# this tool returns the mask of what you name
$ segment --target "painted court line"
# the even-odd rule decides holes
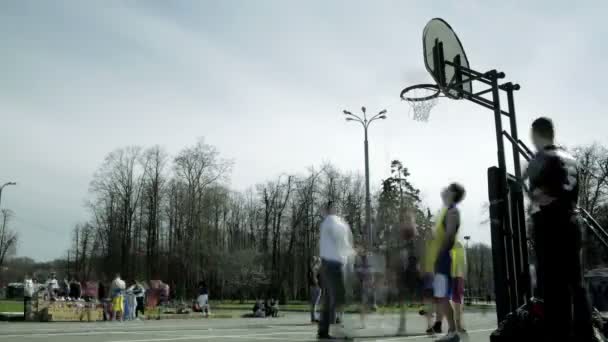
[[[253,334],[239,335],[210,335],[188,336],[184,336],[169,338],[154,338],[148,339],[126,340],[122,340],[106,341],[109,342],[160,342],[167,341],[190,340],[208,339],[217,338],[251,338],[255,339],[261,337],[279,335],[311,335],[311,332],[276,332],[272,333]],[[282,338],[282,340],[287,340],[289,339]]]
[[[376,342],[383,342],[408,340],[425,339],[432,337],[432,336],[427,335],[423,335],[421,336],[399,337],[380,339],[381,340],[376,340]],[[472,334],[486,332],[493,331],[497,328],[490,328],[486,329],[480,329],[468,331],[467,334]],[[462,340],[466,340],[463,337]]]

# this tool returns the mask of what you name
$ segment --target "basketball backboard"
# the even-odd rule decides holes
[[[452,65],[447,64],[446,61],[469,69],[469,63],[461,42],[456,34],[447,22],[440,18],[434,18],[428,22],[423,31],[423,44],[425,67],[437,83],[445,95],[453,99],[461,99],[463,94],[459,92],[459,86],[463,90],[472,93],[472,87],[471,82],[466,82],[461,85],[456,84],[463,80],[462,74]]]

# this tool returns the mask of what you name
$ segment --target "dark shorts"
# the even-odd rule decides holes
[[[398,289],[401,296],[407,296],[411,298],[415,296],[420,292],[419,290],[421,286],[420,282],[420,277],[418,272],[414,271],[404,270],[406,271],[400,270],[397,275]]]

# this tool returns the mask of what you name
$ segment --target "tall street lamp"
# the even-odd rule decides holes
[[[360,117],[346,110],[343,111],[346,117],[346,121],[351,121],[360,123],[363,127],[364,131],[364,146],[365,168],[366,194],[366,225],[368,236],[368,251],[371,252],[373,245],[373,238],[371,222],[371,206],[370,187],[369,164],[368,139],[368,129],[371,123],[380,119],[386,119],[387,110],[385,109],[381,111],[369,119],[367,117],[366,112],[366,108],[362,106],[361,110],[364,116]]]
[[[6,183],[1,186],[0,187],[0,205],[1,203],[2,196],[2,192],[4,188],[5,187],[11,185],[16,185],[16,182],[8,182]],[[1,205],[0,208],[1,210]]]
[[[470,301],[471,299],[471,288],[470,283],[471,285],[470,269],[469,248],[469,242],[471,237],[469,236],[464,236],[465,242],[466,240],[465,247],[465,257],[467,261],[466,266],[467,277],[466,282],[470,285],[467,287],[468,297]]]

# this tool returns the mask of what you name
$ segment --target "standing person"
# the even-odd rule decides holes
[[[144,308],[145,292],[145,290],[143,286],[138,282],[136,281],[135,285],[134,286],[133,292],[136,298],[135,318],[139,319],[139,314],[141,313],[142,317],[145,313]]]
[[[29,275],[29,274],[25,276],[24,283],[24,318],[26,322],[27,320],[28,322],[32,307],[32,299],[35,293],[34,283],[32,279]]]
[[[124,293],[126,286],[125,282],[120,278],[120,274],[116,274],[116,276],[112,283],[111,287],[112,305],[113,316],[113,320],[124,320]]]
[[[373,305],[373,290],[374,286],[371,271],[369,256],[366,250],[363,248],[359,251],[356,266],[356,270],[361,286],[361,296],[360,311],[361,329],[365,329],[366,316],[370,307]]]
[[[125,302],[124,300],[125,306],[124,305],[125,313],[125,318],[128,320],[135,320],[136,315],[136,311],[137,305],[136,296],[134,292],[135,288],[135,281],[133,281],[132,285],[127,288],[125,292]]]
[[[466,268],[467,267],[466,260],[466,252],[464,247],[460,241],[456,241],[452,250],[452,273],[451,273],[453,281],[452,288],[452,302],[454,309],[456,328],[459,333],[466,333],[463,323],[464,295]]]
[[[313,259],[313,264],[308,274],[310,295],[310,315],[311,323],[319,323],[318,315],[317,311],[321,297],[320,276],[320,260],[316,255]]]
[[[543,298],[548,340],[564,340],[564,331],[555,327],[568,329],[567,340],[590,341],[594,339],[591,315],[591,309],[583,283],[581,256],[581,233],[575,211],[578,200],[578,168],[575,158],[554,144],[555,132],[552,120],[543,116],[533,121],[531,130],[532,140],[537,152],[524,174],[524,179],[529,178],[529,196],[537,210],[532,216],[534,231],[533,236],[537,261],[537,283],[539,294]]]
[[[423,259],[422,263],[423,267],[422,284],[422,295],[424,307],[419,313],[427,318],[427,328],[426,333],[430,335],[437,333],[441,333],[441,322],[440,315],[437,315],[438,320],[434,324],[433,315],[437,310],[437,306],[434,297],[434,289],[433,285],[434,281],[435,261],[435,254],[436,252],[434,248],[435,244],[433,233],[431,229],[425,230],[424,243]]]
[[[321,224],[320,231],[321,283],[323,287],[323,309],[320,322],[318,328],[318,339],[334,339],[330,335],[330,327],[336,320],[335,316],[337,312],[341,312],[345,303],[344,268],[349,257],[355,254],[352,245],[352,233],[349,226],[342,219],[336,215],[336,208],[331,200],[323,209],[324,220]],[[345,334],[342,325],[335,325],[334,333],[340,337]]]
[[[98,299],[101,304],[102,304],[103,312],[103,320],[106,321],[110,320],[109,308],[108,299],[107,300],[108,293],[107,288],[103,281],[99,281],[98,286]]]
[[[49,279],[48,279],[46,283],[47,289],[49,296],[49,300],[51,300],[55,298],[59,289],[59,285],[55,272],[52,272]]]
[[[401,215],[398,229],[399,235],[398,240],[400,243],[398,247],[399,256],[397,265],[395,270],[397,275],[397,281],[398,297],[400,309],[400,315],[399,326],[397,335],[406,335],[406,312],[408,303],[413,302],[419,283],[419,269],[417,252],[415,247],[414,240],[416,236],[416,230],[415,213],[411,210],[405,210]]]
[[[68,297],[75,301],[76,300],[81,298],[82,292],[82,288],[80,282],[76,281],[73,277],[69,284],[69,293]]]
[[[454,311],[450,301],[452,285],[451,272],[452,266],[451,255],[451,251],[454,245],[460,225],[460,213],[457,206],[464,198],[465,194],[465,190],[463,186],[457,183],[452,183],[440,193],[445,208],[438,219],[435,232],[436,254],[434,265],[435,265],[434,286],[434,295],[436,299],[439,313],[446,318],[448,325],[448,333],[436,341],[443,341],[456,342],[461,341],[456,330],[456,324],[454,318]]]
[[[197,301],[202,313],[205,318],[208,318],[210,314],[209,301],[209,290],[206,282],[202,280],[199,284],[198,295]]]

